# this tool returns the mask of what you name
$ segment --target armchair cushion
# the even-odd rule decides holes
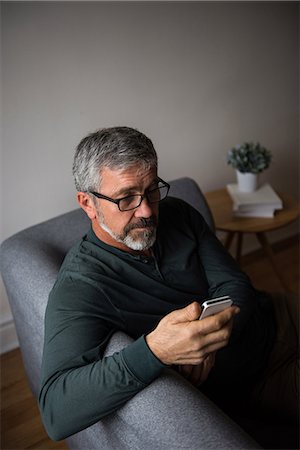
[[[83,449],[98,448],[105,450],[117,449],[128,450],[164,450],[177,449],[202,450],[223,448],[230,449],[242,449],[259,448],[258,444],[251,439],[239,426],[230,419],[208,399],[173,370],[167,368],[162,375],[117,411],[91,427],[67,439],[68,444],[73,448]],[[112,354],[133,342],[131,338],[121,332],[117,332],[112,337],[106,349],[105,356]],[[101,445],[95,446],[96,437],[98,439],[101,434]]]

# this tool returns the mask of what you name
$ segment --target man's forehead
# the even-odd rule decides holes
[[[102,170],[101,175],[102,182],[100,187],[112,190],[112,192],[116,192],[120,193],[125,192],[136,189],[144,188],[154,182],[157,178],[157,172],[156,167],[145,169],[140,166],[134,166],[124,169],[111,169],[106,167]]]

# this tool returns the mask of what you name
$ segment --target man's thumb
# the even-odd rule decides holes
[[[185,322],[197,320],[199,317],[201,312],[201,308],[199,304],[200,303],[194,302],[181,309],[177,310],[173,312],[173,321],[178,323],[181,322]]]

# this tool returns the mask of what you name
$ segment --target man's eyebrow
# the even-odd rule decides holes
[[[137,191],[137,187],[135,186],[129,186],[122,188],[116,191],[113,195],[117,197],[120,197],[118,196],[129,194],[133,192]]]
[[[119,198],[117,197],[129,195],[131,194],[134,195],[140,195],[138,194],[133,194],[138,191],[138,187],[135,185],[132,186],[127,186],[119,189],[115,192],[113,193],[114,197]],[[153,184],[158,183],[159,179],[158,177],[152,181],[146,189],[146,190],[150,188]]]

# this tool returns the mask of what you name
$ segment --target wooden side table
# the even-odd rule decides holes
[[[240,260],[244,233],[250,233],[255,234],[258,240],[269,260],[277,276],[285,290],[289,290],[277,265],[275,256],[267,239],[266,232],[280,228],[285,226],[296,220],[300,214],[300,206],[292,197],[285,194],[278,193],[283,202],[283,209],[276,211],[274,218],[242,218],[233,216],[231,196],[228,193],[226,188],[206,193],[205,196],[214,217],[216,229],[227,232],[227,237],[224,245],[228,251],[235,235],[237,235],[237,243],[236,258],[239,263]]]

